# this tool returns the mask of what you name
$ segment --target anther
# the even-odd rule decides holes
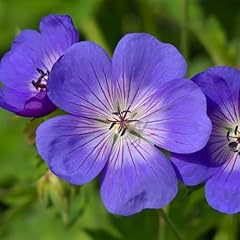
[[[131,111],[127,110],[125,110],[121,112],[121,114],[126,113],[131,113]]]
[[[34,87],[38,90],[42,91],[46,90],[47,83],[45,82],[47,82],[47,78],[50,73],[48,70],[45,72],[41,69],[40,68],[36,68],[37,71],[40,75],[37,80],[38,81],[34,81],[34,80],[31,82]]]
[[[116,123],[114,122],[110,125],[109,130],[111,130],[113,128]]]
[[[237,135],[238,129],[238,124],[235,128],[235,132],[234,130],[235,135]]]
[[[123,136],[125,133],[127,129],[128,128],[124,128],[120,136]]]
[[[234,153],[238,153],[239,155],[240,151],[239,145],[240,143],[240,136],[237,135],[240,134],[240,132],[238,130],[238,124],[235,128],[233,134],[234,132],[234,136],[232,136],[230,135],[231,131],[228,131],[226,135],[227,139],[229,143],[228,142],[228,146],[232,152],[233,151]]]
[[[37,70],[39,74],[43,75],[44,73],[44,71],[39,68],[36,68],[36,70]]]
[[[113,112],[111,113],[118,116],[120,113],[118,112]]]

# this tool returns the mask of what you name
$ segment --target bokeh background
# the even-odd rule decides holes
[[[80,240],[171,240],[179,239],[204,240],[234,240],[240,239],[240,215],[224,215],[210,208],[205,201],[203,185],[193,188],[187,188],[181,185],[177,198],[164,210],[165,214],[159,210],[146,210],[134,216],[128,217],[115,216],[108,213],[104,208],[99,196],[97,179],[83,187],[74,187],[58,179],[48,171],[42,160],[38,157],[34,145],[34,130],[43,119],[34,120],[21,118],[0,109],[0,240],[59,240],[63,239]],[[0,0],[0,57],[9,50],[12,40],[21,29],[31,28],[38,29],[39,19],[49,13],[69,14],[73,19],[76,27],[79,31],[81,40],[92,40],[103,46],[111,54],[119,39],[127,32],[147,32],[152,34],[162,41],[171,43],[178,47],[189,63],[188,77],[211,66],[221,64],[240,67],[240,0],[89,0],[43,0],[39,1],[25,0]]]

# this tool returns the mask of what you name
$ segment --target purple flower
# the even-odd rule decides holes
[[[56,117],[45,122],[38,128],[36,140],[39,153],[46,162],[51,170],[58,176],[73,184],[81,185],[93,179],[100,173],[101,196],[106,207],[110,212],[123,215],[129,215],[140,211],[145,208],[162,208],[175,197],[177,190],[177,178],[171,163],[162,152],[157,149],[155,145],[173,152],[182,153],[191,153],[200,149],[206,144],[211,130],[211,124],[206,112],[206,100],[200,89],[192,82],[183,78],[186,71],[186,65],[185,61],[176,48],[169,44],[161,43],[155,38],[147,34],[128,34],[120,40],[116,48],[111,61],[103,49],[94,43],[90,42],[81,42],[71,47],[55,65],[50,77],[49,90],[49,97],[56,105],[70,114]]]
[[[172,160],[178,170],[181,180],[187,185],[195,185],[206,182],[205,191],[206,198],[210,206],[222,212],[230,214],[235,213],[240,211],[240,127],[240,71],[234,68],[228,67],[214,67],[193,77],[194,82],[201,87],[207,98],[208,113],[213,125],[213,129],[208,143],[204,149],[196,153],[188,155],[182,155],[172,154]]]
[[[47,85],[49,75],[54,64],[69,46],[78,41],[78,34],[73,25],[71,18],[65,15],[50,15],[41,19],[40,26],[40,33],[34,30],[25,30],[20,33],[14,41],[10,51],[2,58],[0,66],[0,80],[4,86],[0,90],[0,105],[1,107],[18,115],[29,117],[39,117],[47,114],[53,111],[56,107],[49,99],[47,95]]]

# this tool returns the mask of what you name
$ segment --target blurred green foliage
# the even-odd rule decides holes
[[[219,213],[209,207],[204,198],[204,190],[201,186],[193,189],[188,189],[181,185],[177,198],[165,209],[167,216],[156,210],[146,210],[139,214],[129,217],[120,217],[109,214],[104,208],[99,196],[97,180],[82,187],[71,186],[52,175],[38,156],[34,148],[34,130],[43,119],[32,121],[17,117],[0,109],[0,239],[9,240],[33,239],[38,240],[70,239],[91,240],[173,240],[178,238],[172,228],[177,228],[182,239],[201,240],[229,240],[240,239],[240,219],[238,215],[230,216]],[[111,54],[119,39],[127,32],[148,32],[158,37],[161,41],[170,42],[180,49],[189,62],[188,77],[213,65],[225,64],[240,67],[240,5],[238,0],[131,0],[44,0],[40,1],[24,0],[0,0],[0,53],[1,57],[10,47],[11,43],[15,36],[21,29],[30,28],[38,28],[40,18],[50,13],[67,14],[71,15],[80,34],[81,39],[93,40],[103,46]]]

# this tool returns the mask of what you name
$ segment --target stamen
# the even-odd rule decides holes
[[[232,136],[230,135],[231,131],[228,131],[226,136],[229,143],[228,144],[229,147],[231,151],[234,151],[232,152],[240,154],[240,146],[239,148],[240,140],[240,132],[238,130],[238,125],[237,125],[234,130],[234,136]],[[234,140],[231,140],[232,139]]]
[[[118,129],[118,133],[120,134],[123,128],[121,125]]]
[[[238,129],[238,124],[235,128],[235,132],[234,130],[235,135],[237,135]]]
[[[37,71],[40,75],[38,79],[36,80],[38,81],[34,81],[33,79],[32,84],[37,90],[44,91],[45,91],[47,87],[47,83],[48,77],[50,73],[48,70],[45,72],[41,69],[40,68],[36,68]]]
[[[111,113],[118,116],[119,114],[119,112],[113,112]]]
[[[111,123],[109,130],[110,130],[117,124],[119,125],[117,133],[121,135],[119,136],[124,136],[126,132],[128,129],[128,125],[133,122],[137,122],[139,120],[134,119],[130,119],[133,117],[131,116],[127,116],[129,112],[130,113],[132,112],[129,110],[129,106],[127,110],[121,111],[119,105],[117,105],[117,112],[112,112],[113,115],[116,115],[111,117],[113,118],[111,119],[107,119],[107,121]]]
[[[120,136],[123,136],[125,133],[127,129],[128,128],[124,128]]]
[[[128,109],[130,108],[126,109],[128,110],[122,111],[122,114],[125,113],[124,116],[125,119],[127,115],[127,114],[132,112]]]
[[[38,68],[36,69],[38,72],[39,73],[42,75],[44,74],[44,71]]]
[[[116,123],[117,122],[113,122],[109,128],[110,131],[114,126]]]

